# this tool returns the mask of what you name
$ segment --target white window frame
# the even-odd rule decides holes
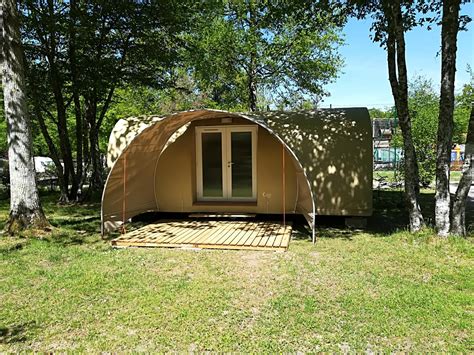
[[[214,201],[218,202],[227,201],[231,202],[236,201],[240,201],[251,202],[256,201],[257,193],[257,138],[258,126],[254,125],[250,126],[244,125],[230,125],[228,126],[199,126],[195,128],[196,136],[196,169],[197,201]],[[231,142],[231,136],[232,132],[250,132],[252,143],[252,197],[232,197],[232,181]],[[214,133],[217,132],[221,133],[222,169],[222,177],[223,197],[207,197],[203,196],[202,156],[202,133]]]

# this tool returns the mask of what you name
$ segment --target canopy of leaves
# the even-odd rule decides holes
[[[387,109],[383,109],[371,108],[369,109],[368,109],[371,119],[381,118],[386,119],[392,119],[396,117],[395,111],[394,108]]]
[[[439,91],[432,81],[422,76],[417,76],[412,79],[409,86],[409,107],[412,120],[412,134],[419,164],[420,176],[420,183],[424,188],[432,183],[435,175],[437,130],[438,125],[439,103]],[[470,112],[470,106],[473,99],[473,84],[466,84],[463,89],[456,97],[456,105],[454,113],[454,129],[453,142],[460,144],[464,143],[467,132],[467,128]],[[394,138],[393,144],[398,147],[402,146],[402,138],[399,131]]]
[[[258,89],[259,105],[270,103],[276,104],[283,102],[285,106],[295,106],[302,101],[310,99],[315,102],[328,93],[324,89],[324,85],[334,81],[343,62],[336,49],[342,42],[339,31],[342,14],[320,11],[314,7],[309,9],[303,2],[256,0],[230,0],[216,5],[212,12],[203,18],[197,31],[189,35],[188,40],[193,50],[188,52],[188,61],[197,80],[200,89],[209,93],[211,99],[218,103],[222,108],[247,108],[249,104],[249,86],[252,82]]]

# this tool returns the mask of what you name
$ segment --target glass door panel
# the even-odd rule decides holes
[[[223,176],[222,153],[222,132],[203,132],[201,144],[202,144],[202,197],[223,197]]]
[[[229,165],[231,172],[231,197],[242,198],[253,198],[253,165],[252,158],[253,160],[252,141],[252,132],[248,131],[230,131],[230,149],[231,153]]]
[[[197,197],[198,201],[229,201],[233,200],[246,201],[256,201],[256,150],[257,128],[244,126],[207,126],[205,127],[196,127],[196,167]]]

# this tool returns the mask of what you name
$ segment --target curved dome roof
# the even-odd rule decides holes
[[[196,110],[177,113],[165,116],[151,116],[135,117],[119,120],[110,135],[107,157],[107,163],[111,169],[104,190],[102,202],[102,220],[103,232],[117,228],[124,220],[144,212],[158,210],[153,193],[149,193],[144,186],[153,186],[155,169],[160,156],[165,149],[184,133],[191,122],[204,119],[232,117],[245,119],[255,123],[269,132],[283,144],[292,157],[300,187],[297,211],[305,216],[312,228],[315,214],[342,215],[370,215],[372,208],[372,131],[367,109],[363,108],[351,108],[347,109],[330,109],[294,112],[268,112],[245,114],[214,110]]]

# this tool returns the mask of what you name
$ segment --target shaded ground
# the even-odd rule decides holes
[[[60,227],[53,234],[42,239],[0,238],[0,352],[37,351],[172,351],[306,352],[327,351],[445,351],[472,352],[473,326],[473,284],[474,250],[471,240],[457,239],[439,240],[428,230],[413,236],[405,232],[406,218],[400,208],[401,198],[399,192],[383,192],[375,198],[376,212],[366,232],[337,228],[340,221],[332,221],[332,228],[319,230],[317,245],[310,243],[305,227],[301,224],[287,253],[236,251],[200,251],[157,249],[134,249],[114,250],[99,237],[99,206],[55,206],[55,196],[44,196],[46,211],[53,224]],[[432,195],[423,195],[424,211],[430,216]],[[7,216],[7,203],[0,204],[0,220]]]

